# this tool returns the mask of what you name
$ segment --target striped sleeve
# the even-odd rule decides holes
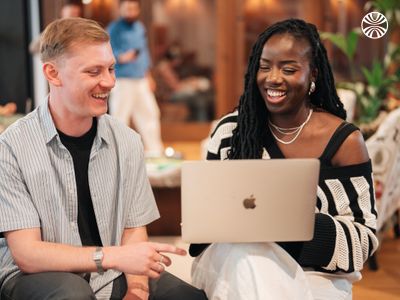
[[[23,178],[16,159],[10,147],[4,142],[0,140],[0,209],[1,213],[0,222],[0,238],[3,237],[3,233],[9,231],[28,228],[40,227],[39,217]]]
[[[338,212],[332,216],[337,231],[335,243],[335,251],[329,263],[325,268],[328,270],[334,270],[339,269],[347,272],[358,271],[362,269],[364,263],[376,250],[378,246],[378,240],[375,234],[376,230],[376,226],[377,212],[375,204],[375,195],[373,185],[373,179],[371,163],[369,162],[359,166],[360,170],[357,174],[354,170],[349,170],[350,176],[343,176],[336,179],[326,179],[325,182],[332,196],[333,202],[329,204]]]
[[[280,243],[301,265],[334,272],[338,271],[351,272],[361,270],[365,261],[374,253],[378,246],[378,241],[375,234],[377,213],[376,212],[373,184],[371,162],[363,164],[327,170],[321,170],[321,176],[318,191],[318,205],[319,211],[316,215],[314,237],[312,241],[301,243]]]
[[[231,138],[233,134],[233,130],[237,127],[237,110],[235,112],[228,114],[222,118],[218,123],[214,131],[211,135],[211,139],[208,144],[207,155],[207,160],[222,160],[227,159],[228,155],[228,151],[230,148]]]

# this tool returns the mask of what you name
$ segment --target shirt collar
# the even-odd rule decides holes
[[[43,104],[39,106],[38,110],[39,116],[41,120],[43,125],[43,129],[46,143],[47,144],[57,136],[58,136],[58,133],[51,115],[48,103],[49,95]],[[97,126],[97,131],[95,139],[96,143],[100,146],[103,140],[108,145],[111,138],[111,133],[109,128],[106,123],[108,121],[104,115],[97,118],[98,121]]]
[[[100,139],[106,143],[107,144],[111,143],[110,142],[110,140],[112,135],[109,126],[107,126],[108,121],[106,115],[101,115],[103,116],[97,117],[98,122],[97,125],[97,130],[96,139]]]
[[[54,123],[49,109],[48,102],[49,96],[47,96],[46,99],[43,104],[40,105],[38,109],[39,118],[40,118],[42,125],[43,123],[43,128],[46,144],[50,142],[52,139],[58,135],[56,128]]]

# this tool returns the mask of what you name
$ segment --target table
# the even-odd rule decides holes
[[[148,158],[146,161],[147,172],[153,191],[161,217],[161,218],[152,223],[147,226],[148,234],[151,236],[177,236],[181,235],[180,222],[181,224],[181,196],[180,192],[181,178],[181,165],[184,160],[171,158]]]

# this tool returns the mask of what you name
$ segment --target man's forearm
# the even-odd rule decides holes
[[[21,230],[5,233],[13,257],[20,270],[26,273],[33,273],[53,271],[72,272],[96,272],[97,268],[92,256],[95,251],[95,247],[89,247],[73,246],[64,244],[45,242],[40,240],[40,230],[39,228]],[[118,256],[119,247],[103,247],[104,259],[102,264],[104,269],[113,269],[117,264],[113,258]]]
[[[35,237],[37,234],[36,229],[28,229],[7,233],[5,234],[13,257],[20,270],[26,273],[33,273],[49,271],[82,272],[89,272],[96,271],[96,265],[92,258],[92,255],[95,250],[95,247],[78,247],[62,244],[45,242],[32,238],[32,232]]]
[[[41,241],[41,235],[40,228],[34,228],[11,231],[4,233],[10,250],[15,262],[22,271],[28,273],[33,273],[51,271],[78,272],[93,272],[98,270],[93,259],[93,255],[95,251],[95,247],[80,247],[63,244],[53,243]],[[163,252],[184,255],[187,253],[183,250],[171,245],[158,243],[144,242],[147,238],[145,228],[135,232],[135,234],[124,234],[123,245],[119,246],[103,247],[103,254],[102,266],[104,270],[113,269],[129,274],[138,275],[144,275],[154,278],[158,278],[163,269],[158,263]],[[170,259],[166,259],[163,264],[170,265]]]

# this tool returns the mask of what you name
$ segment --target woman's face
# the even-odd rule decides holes
[[[315,81],[317,70],[310,70],[310,61],[311,47],[307,39],[295,38],[291,34],[285,33],[273,35],[264,45],[260,60],[259,69],[257,75],[257,85],[269,111],[272,113],[287,113],[296,112],[306,105],[310,85],[311,81]]]

